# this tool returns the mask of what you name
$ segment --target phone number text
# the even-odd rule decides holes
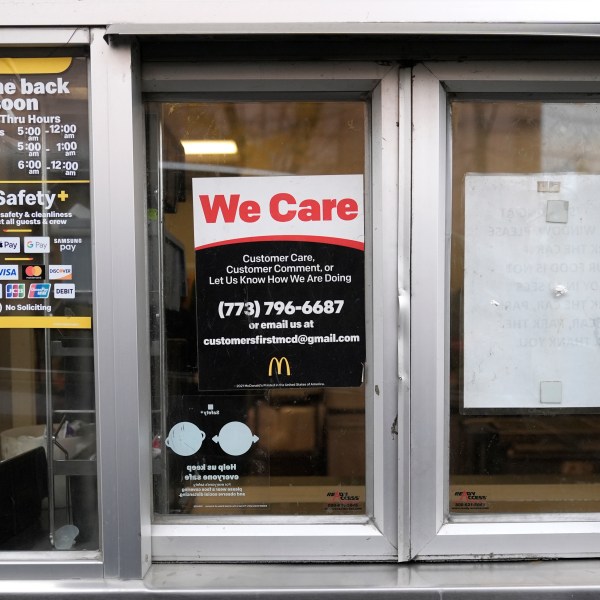
[[[294,301],[262,301],[255,300],[243,302],[230,302],[220,301],[218,308],[218,313],[221,319],[232,317],[246,316],[253,317],[268,316],[295,315],[298,311],[305,315],[334,314],[338,314],[342,311],[344,304],[344,300],[318,300],[312,301],[308,300],[300,304]]]

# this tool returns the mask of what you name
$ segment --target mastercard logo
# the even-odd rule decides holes
[[[45,265],[34,265],[27,265],[22,266],[22,279],[29,280],[41,280],[45,278]]]
[[[27,266],[25,269],[25,274],[30,277],[38,277],[42,275],[43,270],[41,266],[37,265],[30,265],[32,266]]]

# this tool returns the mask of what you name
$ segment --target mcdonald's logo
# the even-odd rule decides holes
[[[276,373],[277,375],[281,375],[285,363],[285,367],[286,375],[289,376],[291,375],[291,371],[289,362],[286,357],[276,358],[277,357],[272,357],[269,363],[268,374],[271,377],[273,373],[273,366],[275,363]]]

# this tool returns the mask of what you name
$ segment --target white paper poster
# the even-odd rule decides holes
[[[464,385],[464,408],[469,409],[567,409],[600,406],[600,186],[600,176],[575,174],[532,174],[528,175],[467,175],[465,179],[464,349],[463,377]]]

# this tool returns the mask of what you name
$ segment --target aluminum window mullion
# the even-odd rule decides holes
[[[398,437],[393,434],[394,422],[398,415],[398,300],[398,246],[399,180],[398,166],[399,136],[398,124],[399,90],[398,72],[394,70],[383,79],[374,92],[373,101],[371,142],[372,146],[372,292],[373,338],[374,346],[372,355],[370,395],[373,415],[372,444],[374,448],[373,466],[373,509],[376,521],[391,539],[397,539],[398,531],[396,518],[398,502]]]
[[[446,217],[445,208],[446,186],[446,104],[444,91],[439,80],[422,65],[414,69],[413,102],[413,166],[411,298],[411,546],[414,557],[435,537],[443,522],[444,508],[445,449],[447,444],[445,409],[445,313]]]
[[[397,287],[398,301],[397,337],[398,351],[398,409],[396,425],[398,438],[398,538],[399,560],[408,560],[410,556],[410,441],[411,437],[410,412],[410,393],[411,389],[410,372],[411,359],[410,346],[410,304],[411,216],[412,169],[412,69],[401,69],[399,75],[398,122],[399,136],[398,159],[398,223],[397,230],[398,242]]]
[[[150,474],[150,447],[149,384],[148,347],[145,254],[145,166],[143,162],[143,126],[141,100],[135,89],[134,57],[130,46],[109,47],[103,37],[104,29],[92,30],[91,52],[93,193],[94,207],[94,281],[96,292],[96,338],[99,421],[99,439],[102,545],[105,558],[105,577],[142,577],[150,564],[149,522]],[[136,139],[141,147],[134,151]]]

